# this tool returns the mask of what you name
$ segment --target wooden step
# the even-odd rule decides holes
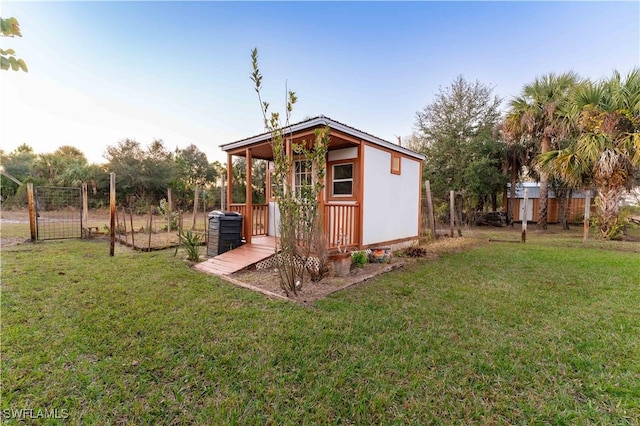
[[[252,243],[246,244],[197,264],[194,267],[195,269],[209,274],[218,275],[229,275],[251,266],[274,255],[275,253],[275,238],[267,236],[252,237]]]

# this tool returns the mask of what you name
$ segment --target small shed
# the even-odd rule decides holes
[[[539,182],[521,182],[516,185],[513,218],[514,221],[522,221],[525,217],[528,222],[538,223],[538,213],[540,202],[540,186]],[[586,193],[583,191],[573,190],[569,202],[569,213],[568,217],[570,222],[575,222],[582,221],[585,209]],[[548,223],[559,223],[559,203],[553,190],[549,187],[548,196]],[[511,184],[507,184],[507,190],[503,205],[507,206],[511,195]],[[524,190],[527,189],[528,200],[525,213],[524,209]],[[594,202],[593,195],[590,199],[593,208]]]
[[[314,131],[325,126],[330,128],[330,142],[327,157],[327,167],[324,190],[319,199],[323,210],[324,226],[329,248],[336,248],[340,245],[361,249],[381,245],[396,246],[410,244],[420,236],[422,163],[425,157],[421,154],[324,116],[319,116],[289,126],[285,129],[286,143],[313,140]],[[233,158],[237,156],[246,158],[247,176],[251,176],[252,160],[257,159],[266,160],[268,165],[266,188],[266,204],[255,204],[248,189],[245,203],[235,203],[232,197],[232,174],[228,173],[227,197],[229,210],[236,211],[245,216],[244,239],[250,242],[252,236],[263,235],[276,236],[278,227],[278,208],[272,193],[272,174],[273,156],[270,132],[221,145],[221,149],[228,154],[227,170],[231,170]],[[295,187],[306,179],[311,179],[313,170],[308,170],[303,161],[294,160],[294,172],[289,183]]]

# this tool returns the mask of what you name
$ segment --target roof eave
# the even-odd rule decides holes
[[[335,121],[323,116],[320,116],[313,119],[289,126],[285,129],[287,133],[293,133],[315,127],[327,125],[331,128],[344,133],[372,143],[404,154],[423,161],[426,157],[422,154],[413,151],[379,138],[351,127]],[[238,141],[220,145],[221,149],[226,152],[258,143],[268,141],[271,137],[271,133],[267,132],[256,136]]]

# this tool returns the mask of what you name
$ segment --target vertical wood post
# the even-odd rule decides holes
[[[149,220],[148,225],[149,223],[148,234],[148,247],[147,251],[150,252],[151,250],[151,241],[152,227],[153,215],[153,211],[151,207],[150,206],[149,213]]]
[[[27,183],[27,189],[28,207],[29,213],[30,233],[31,241],[36,241],[37,236],[36,225],[36,209],[34,197],[34,192],[33,183]]]
[[[110,256],[114,257],[115,245],[115,237],[116,203],[116,176],[114,172],[111,172],[110,175]]]
[[[522,219],[522,227],[521,242],[524,243],[526,242],[527,220],[528,221],[527,209],[528,199],[528,189],[524,188],[523,208],[524,212],[524,216]]]
[[[171,232],[172,218],[172,193],[171,188],[167,188],[167,209],[168,217],[167,232],[169,233]]]
[[[194,188],[194,201],[193,208],[192,225],[191,229],[195,229],[196,223],[196,218],[198,207],[198,198],[199,194],[197,185]]]
[[[134,236],[135,230],[134,232],[133,217],[133,209],[130,209],[130,220],[131,228],[132,244],[132,248],[136,249],[135,248],[135,243]]]
[[[455,212],[455,195],[453,190],[451,190],[450,193],[450,237],[454,238],[454,232]]]
[[[245,239],[247,244],[251,243],[251,240],[253,228],[253,217],[252,194],[252,155],[251,151],[248,147],[245,151],[246,159],[246,199],[245,203],[246,207],[246,217],[244,218],[245,224]]]
[[[127,233],[126,216],[126,211],[124,207],[122,211],[123,213],[122,219],[124,236],[125,238],[125,245],[127,245],[128,240],[127,242],[128,237]]]
[[[116,231],[120,230],[121,226],[120,225],[120,217],[116,207],[115,215],[116,217]]]
[[[583,226],[583,246],[587,247],[587,242],[589,233],[590,219],[590,214],[591,194],[590,190],[585,190],[585,206]]]
[[[428,180],[425,182],[426,196],[428,215],[428,224],[430,231],[431,229],[432,236],[435,240],[436,234],[435,219],[433,205],[431,190],[430,185],[430,181]]]
[[[207,225],[207,221],[208,215],[206,201],[206,188],[203,188],[202,194],[203,210],[203,221],[205,233],[206,233]]]
[[[87,183],[82,183],[82,219],[81,228],[87,228],[88,231],[88,196]],[[87,236],[88,238],[89,234],[87,231]]]
[[[227,162],[227,188],[226,209],[230,211],[231,204],[233,204],[232,189],[232,178],[233,172],[232,155],[228,153]]]
[[[228,207],[226,207],[226,191],[225,189],[226,175],[222,175],[221,178],[221,197],[220,210],[228,210]]]

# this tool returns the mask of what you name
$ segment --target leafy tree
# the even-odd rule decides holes
[[[233,159],[232,166],[232,185],[231,189],[232,195],[232,199],[234,203],[246,203],[246,159],[242,157],[238,157]]]
[[[623,78],[618,71],[609,79],[596,82],[583,82],[572,94],[570,112],[578,128],[579,135],[567,148],[542,154],[539,159],[539,163],[544,170],[558,175],[575,187],[587,188],[593,185],[597,190],[596,211],[597,223],[601,236],[608,239],[616,238],[621,233],[621,224],[618,217],[620,201],[624,192],[638,182],[640,174],[640,69],[635,69]]]
[[[318,197],[324,186],[327,152],[330,139],[328,127],[315,130],[315,140],[291,144],[291,151],[305,160],[309,166],[313,166],[314,176],[312,182],[303,182],[301,190],[297,194],[290,182],[293,170],[293,157],[286,153],[284,133],[289,121],[293,106],[297,100],[295,93],[289,90],[285,114],[285,126],[281,124],[279,112],[268,113],[269,104],[262,101],[260,93],[262,78],[258,65],[258,51],[254,48],[251,53],[253,71],[250,78],[254,82],[266,130],[270,132],[274,166],[274,178],[277,183],[274,196],[277,202],[280,216],[279,225],[279,238],[277,242],[278,255],[276,256],[281,287],[287,295],[295,293],[303,286],[306,272],[310,272],[312,280],[316,281],[321,279],[326,271],[326,239],[322,230],[321,214]],[[313,253],[318,259],[321,266],[316,270],[311,265],[310,258]]]
[[[176,149],[174,159],[176,167],[176,171],[175,180],[170,184],[174,194],[176,205],[182,207],[189,208],[193,205],[194,187],[203,188],[214,182],[217,176],[217,172],[213,165],[209,164],[206,154],[193,144],[183,149]]]
[[[450,190],[468,194],[480,207],[488,197],[495,198],[496,193],[502,191],[505,180],[502,176],[502,165],[503,149],[501,142],[494,136],[494,129],[499,122],[500,114],[498,109],[501,101],[498,97],[492,95],[492,89],[478,81],[472,83],[465,80],[462,76],[458,76],[449,87],[440,90],[434,101],[416,114],[416,131],[409,141],[409,147],[426,155],[424,166],[424,178],[430,180],[433,196],[446,201]]]
[[[502,170],[503,159],[506,154],[506,145],[492,138],[474,140],[469,146],[471,151],[470,160],[463,171],[463,175],[466,186],[466,190],[476,198],[477,202],[477,210],[484,210],[486,204],[491,203],[492,210],[497,210],[498,206],[497,195],[502,191],[506,184],[508,179]]]
[[[558,75],[551,73],[535,79],[533,83],[525,85],[520,96],[512,100],[503,128],[509,139],[514,140],[530,138],[538,144],[539,152],[543,154],[557,147],[557,140],[563,139],[568,126],[566,116],[563,112],[566,107],[571,91],[578,82],[579,78],[575,73],[569,72]],[[538,226],[543,229],[547,229],[548,203],[548,191],[549,177],[547,172],[540,172],[540,197],[538,217]]]
[[[232,196],[235,203],[246,203],[246,159],[243,157],[238,157],[233,160],[232,179]],[[252,170],[252,202],[261,204],[266,202],[266,163],[264,160],[254,159],[251,166]]]
[[[196,145],[192,144],[186,148],[176,151],[175,160],[177,164],[178,175],[178,179],[184,182],[189,187],[200,186],[204,186],[217,179],[217,171],[208,161],[206,154],[199,149]]]
[[[161,140],[155,140],[148,146],[146,150],[142,148],[139,142],[129,139],[121,140],[117,145],[107,147],[105,158],[107,162],[106,166],[109,171],[116,173],[116,186],[119,199],[132,206],[139,200],[143,201],[143,208],[145,202],[157,202],[165,196],[166,190],[174,179],[177,173],[176,166],[172,153],[167,150]]]
[[[29,72],[27,66],[24,60],[15,57],[15,51],[12,49],[0,49],[0,68],[3,70],[7,70],[11,69],[15,71],[21,70],[25,72]],[[4,18],[0,17],[0,30],[2,37],[22,37],[19,24],[16,18],[12,17],[8,18]]]
[[[4,172],[22,182],[33,181],[32,174],[33,165],[36,159],[36,155],[31,147],[26,144],[22,144],[7,155],[3,150],[0,154],[0,159]],[[11,179],[3,175],[0,182],[1,186],[0,188],[3,199],[6,199],[15,195],[18,191],[19,185]]]
[[[534,143],[531,138],[522,136],[515,137],[504,131],[504,121],[496,127],[496,132],[505,145],[504,149],[503,168],[509,175],[510,187],[510,191],[507,208],[507,214],[508,224],[513,221],[515,205],[515,197],[516,186],[526,172],[531,175],[530,171],[536,172],[531,167],[533,159],[536,154],[537,150]]]

